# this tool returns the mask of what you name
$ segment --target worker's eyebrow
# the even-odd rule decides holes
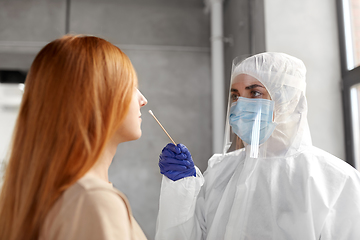
[[[248,90],[251,89],[258,87],[265,88],[263,86],[256,84],[252,84],[254,85],[251,85],[244,88]]]
[[[231,88],[231,92],[235,92],[238,93],[239,91],[237,89],[233,88]]]

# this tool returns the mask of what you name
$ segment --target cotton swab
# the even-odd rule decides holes
[[[176,144],[174,140],[173,140],[162,125],[155,116],[151,110],[149,110],[149,112],[154,118],[166,134],[172,142],[175,146]]]

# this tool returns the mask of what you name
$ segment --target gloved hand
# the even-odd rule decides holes
[[[192,158],[190,153],[184,144],[180,144],[174,145],[173,143],[169,143],[163,148],[162,152],[159,157],[159,162],[160,172],[166,176],[170,179],[174,181],[187,177],[192,176],[196,176],[196,172]]]

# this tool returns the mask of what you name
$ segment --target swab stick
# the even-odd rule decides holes
[[[173,140],[162,125],[155,116],[151,110],[149,110],[149,112],[154,118],[166,134],[172,142],[175,146],[176,144],[174,140]]]

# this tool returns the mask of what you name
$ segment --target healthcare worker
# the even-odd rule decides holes
[[[227,118],[227,127],[224,154],[216,154],[209,159],[207,171],[203,174],[194,165],[188,149],[182,144],[175,145],[169,144],[164,148],[160,156],[159,165],[163,175],[156,235],[156,240],[197,240],[204,239],[211,240],[232,239],[263,240],[267,239],[282,240],[356,240],[360,239],[360,175],[358,171],[342,160],[312,145],[307,119],[307,102],[305,96],[305,80],[306,68],[301,60],[283,53],[273,53],[267,52],[252,56],[233,66]],[[244,148],[237,149],[239,139],[243,140]],[[236,140],[230,141],[233,132]]]

